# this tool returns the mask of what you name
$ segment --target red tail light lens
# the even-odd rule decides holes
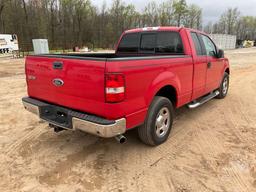
[[[125,80],[124,75],[120,74],[106,74],[105,79],[105,88],[106,102],[111,103],[115,103],[122,102],[125,98]]]

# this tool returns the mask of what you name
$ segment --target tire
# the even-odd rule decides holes
[[[172,126],[174,113],[173,106],[170,100],[164,97],[156,96],[151,104],[145,121],[143,125],[138,128],[138,134],[141,141],[147,145],[153,146],[157,146],[163,143],[168,139]]]
[[[227,96],[229,88],[229,74],[225,72],[224,75],[223,79],[220,86],[218,90],[220,93],[216,98],[221,99],[223,99]]]

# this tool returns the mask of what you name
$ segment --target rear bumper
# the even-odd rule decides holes
[[[26,110],[36,115],[43,120],[49,122],[49,123],[62,128],[70,130],[80,130],[100,137],[107,138],[116,137],[114,136],[120,135],[126,132],[126,119],[124,118],[112,121],[113,120],[108,120],[95,116],[79,112],[66,108],[55,105],[40,101],[36,99],[26,97],[22,99],[22,101],[24,106]]]

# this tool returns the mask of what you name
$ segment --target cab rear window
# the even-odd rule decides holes
[[[143,53],[164,54],[184,54],[183,44],[179,33],[170,31],[168,32],[156,32],[136,33],[132,33],[124,35],[120,43],[117,51],[120,53]]]
[[[128,34],[124,35],[120,43],[118,48],[118,52],[127,53],[136,53],[138,52],[139,42],[139,33],[131,33],[133,34]]]
[[[182,54],[184,53],[183,48],[183,46],[181,38],[179,33],[177,32],[161,32],[157,34],[156,50],[154,51],[157,53],[174,54]]]
[[[153,34],[149,33],[147,34],[143,34],[141,35],[141,39],[139,51],[142,52],[154,52],[155,50],[156,38],[156,34]]]

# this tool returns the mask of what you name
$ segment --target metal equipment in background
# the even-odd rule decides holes
[[[17,35],[13,34],[0,34],[0,54],[7,54],[15,52],[13,51],[17,51],[19,50],[18,41]]]
[[[216,44],[220,49],[226,50],[235,49],[236,47],[236,41],[237,37],[233,35],[221,34],[211,34],[209,35],[211,38]]]

